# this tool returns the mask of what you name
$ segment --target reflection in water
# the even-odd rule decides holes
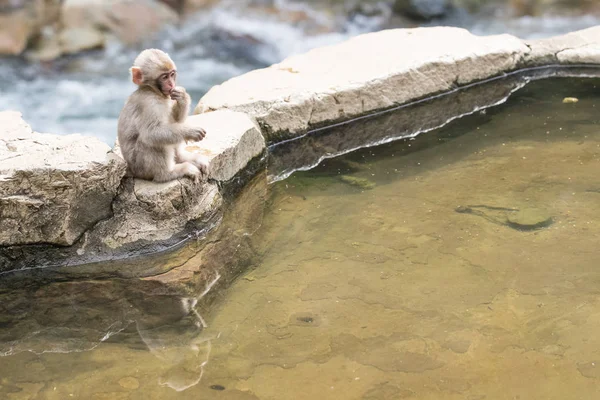
[[[298,172],[270,186],[266,200],[265,175],[240,197],[244,206],[233,207],[228,219],[200,252],[181,267],[158,277],[135,280],[56,283],[36,288],[7,289],[0,294],[0,339],[5,357],[0,358],[0,397],[10,399],[303,399],[591,399],[600,396],[600,338],[599,255],[596,238],[600,235],[600,183],[600,121],[597,110],[599,79],[576,80],[563,78],[531,83],[503,105],[480,112],[429,133],[328,159],[309,172]],[[77,352],[48,353],[56,343],[73,343],[72,338],[91,344]],[[64,330],[30,339],[49,326]],[[579,103],[562,104],[563,97],[578,97]],[[121,331],[102,340],[107,331]]]

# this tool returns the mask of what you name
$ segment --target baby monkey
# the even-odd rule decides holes
[[[127,163],[130,174],[135,177],[158,182],[165,182],[187,176],[197,181],[201,178],[207,178],[208,166],[200,155],[188,152],[185,148],[186,141],[196,142],[204,139],[206,132],[201,128],[184,125],[189,112],[191,98],[184,88],[176,85],[177,70],[175,64],[165,52],[157,49],[146,49],[139,54],[130,70],[133,82],[139,87],[128,99],[119,117],[118,126],[118,138],[123,156]]]

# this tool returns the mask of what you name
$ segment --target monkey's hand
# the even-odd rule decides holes
[[[176,100],[178,102],[189,102],[189,96],[186,91],[184,87],[180,86],[177,86],[172,89],[170,93],[170,97],[172,100]]]
[[[206,135],[206,131],[202,128],[198,127],[192,127],[187,133],[186,131],[185,140],[188,141],[197,142],[202,140],[205,136]]]

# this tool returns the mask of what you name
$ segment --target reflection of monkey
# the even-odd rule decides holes
[[[205,135],[204,129],[187,126],[184,123],[189,112],[190,98],[183,87],[176,86],[176,66],[169,56],[161,50],[150,49],[144,51],[137,57],[131,70],[133,82],[139,87],[128,99],[119,117],[118,126],[118,137],[123,156],[127,162],[130,173],[135,177],[162,182],[188,176],[197,181],[200,176],[207,176],[208,166],[201,156],[185,151],[185,141],[201,141]]]

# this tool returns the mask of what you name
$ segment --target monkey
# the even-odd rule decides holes
[[[167,53],[157,49],[147,49],[140,53],[130,69],[132,80],[138,87],[128,98],[118,118],[118,138],[122,154],[127,164],[129,173],[134,177],[157,182],[166,182],[186,176],[197,182],[208,175],[208,165],[200,155],[189,152],[184,148],[187,141],[200,141],[207,135],[204,129],[185,125],[185,121],[189,113],[191,98],[184,88],[176,85],[177,71],[176,66]]]

